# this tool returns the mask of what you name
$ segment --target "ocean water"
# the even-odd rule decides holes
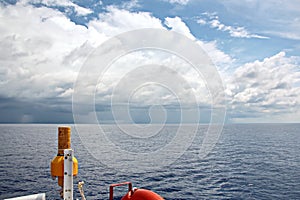
[[[101,150],[105,146],[97,136],[93,135],[95,127],[90,125],[85,125],[88,135],[95,138],[84,142],[90,142],[95,149],[91,150],[81,141],[80,136],[72,125],[72,146],[79,163],[79,176],[74,180],[75,198],[80,198],[76,185],[77,181],[85,181],[84,189],[87,199],[108,199],[108,189],[110,184],[120,182],[131,181],[135,187],[151,189],[166,199],[300,199],[300,124],[239,124],[237,125],[225,125],[221,137],[211,153],[203,159],[199,158],[198,154],[203,136],[207,129],[205,125],[201,126],[189,148],[173,163],[163,167],[158,167],[144,171],[135,172],[127,162],[128,158],[124,157],[124,160],[116,160],[117,169],[102,162],[94,156],[93,151]],[[0,125],[0,132],[1,136],[0,147],[0,199],[37,193],[46,193],[47,199],[59,199],[57,181],[52,179],[50,175],[50,163],[57,152],[57,125],[34,125]],[[124,134],[114,125],[105,125],[105,130],[110,140],[114,141],[116,145],[129,152],[138,151],[145,153],[159,149],[164,145],[171,141],[177,126],[167,125],[160,134],[155,135],[150,138],[134,138]],[[125,187],[116,188],[116,200],[127,192]],[[139,166],[139,161],[136,161],[135,165]],[[189,131],[188,124],[185,130]],[[126,169],[129,165],[132,169]]]

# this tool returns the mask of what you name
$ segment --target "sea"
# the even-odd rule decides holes
[[[205,133],[210,125],[201,125],[185,150],[179,154],[168,150],[169,159],[173,155],[177,158],[170,162],[165,163],[162,156],[157,162],[143,170],[143,164],[139,160],[153,152],[158,152],[175,138],[177,125],[164,125],[159,134],[144,133],[149,137],[136,137],[124,132],[116,125],[103,125],[102,129],[109,140],[115,144],[115,149],[110,149],[111,156],[109,160],[101,158],[101,151],[107,147],[97,133],[95,125],[85,125],[85,130],[92,140],[83,140],[84,134],[78,132],[74,125],[70,125],[72,129],[72,148],[79,163],[79,173],[74,180],[74,199],[81,199],[77,187],[78,181],[84,181],[84,192],[87,200],[96,199],[109,199],[109,184],[130,181],[134,187],[152,190],[167,200],[178,199],[186,200],[191,199],[300,199],[300,124],[228,124],[223,127],[221,135],[211,151],[204,157],[198,156]],[[1,124],[0,129],[1,138],[0,143],[0,199],[8,198],[39,193],[46,193],[46,199],[60,199],[59,194],[60,188],[57,184],[57,180],[52,179],[50,171],[50,163],[57,153],[57,128],[62,125],[52,124]],[[126,193],[127,187],[117,187],[114,192],[115,199],[121,199]],[[126,154],[123,157],[116,159],[112,151],[121,151]],[[191,131],[189,125],[185,125],[182,130]],[[140,156],[131,159],[131,154]],[[182,142],[189,141],[182,137]]]

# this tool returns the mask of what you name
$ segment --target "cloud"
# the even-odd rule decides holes
[[[85,8],[76,4],[69,0],[22,0],[18,3],[24,4],[22,5],[33,4],[42,4],[49,7],[49,6],[51,7],[56,6],[68,8],[73,8],[75,12],[78,16],[84,16],[93,13],[93,12],[91,9]]]
[[[243,38],[256,38],[265,39],[268,37],[258,35],[256,34],[251,34],[243,27],[238,27],[226,26],[226,25],[221,23],[218,19],[217,17],[216,19],[212,20],[209,22],[211,27],[214,28],[216,28],[221,31],[228,32],[229,32],[230,36],[234,37]]]
[[[175,31],[184,35],[189,38],[193,40],[195,40],[195,37],[191,34],[190,30],[186,24],[182,21],[182,19],[176,16],[177,17],[171,18],[169,17],[165,18],[165,22],[164,23],[170,28],[171,28],[172,31]]]
[[[158,28],[165,29],[160,19],[153,17],[149,12],[132,12],[111,6],[107,8],[107,12],[99,14],[99,18],[91,21],[85,26],[77,25],[68,19],[63,13],[47,7],[37,7],[23,2],[0,8],[2,20],[0,27],[1,32],[0,39],[1,46],[0,51],[1,60],[0,64],[0,95],[7,98],[14,99],[22,105],[34,106],[49,99],[53,99],[48,106],[44,103],[42,111],[50,110],[54,107],[59,107],[64,102],[69,105],[74,91],[73,86],[80,68],[90,52],[107,39],[117,34],[140,28]],[[136,66],[148,64],[156,64],[168,66],[173,66],[176,71],[180,72],[183,77],[187,79],[192,86],[178,91],[183,96],[188,96],[196,91],[200,102],[205,105],[209,104],[210,98],[201,94],[207,93],[205,86],[193,72],[187,64],[173,56],[151,51],[133,54],[126,57],[108,71],[109,76],[105,76],[99,91],[97,102],[101,105],[109,105],[110,101],[111,91],[120,78],[132,70],[132,66]],[[151,85],[136,92],[132,103],[136,106],[148,106],[152,104],[160,104],[164,100],[164,105],[174,106],[178,105],[175,97],[166,90]],[[166,23],[173,30],[194,38],[187,26],[179,17],[165,19]],[[24,116],[23,120],[37,120],[36,114],[30,113]],[[141,79],[141,77],[133,77],[130,81],[135,82]],[[186,98],[184,103],[190,104],[190,99]],[[211,53],[217,46],[211,45]]]
[[[123,9],[119,9],[113,6],[110,6],[106,8],[108,12],[99,14],[99,19],[97,19],[93,20],[88,23],[88,27],[94,29],[99,33],[106,35],[110,37],[127,31],[143,28],[163,28],[162,24],[160,20],[160,19],[154,17],[148,12],[131,12],[127,10]]]
[[[125,1],[125,2],[121,4],[121,8],[127,10],[131,10],[135,8],[139,8],[140,7],[139,0],[131,0],[129,1]]]
[[[296,28],[289,28],[290,30],[279,30],[267,31],[263,31],[267,34],[273,35],[276,36],[283,38],[294,40],[300,40],[300,34],[297,33],[299,32],[294,32],[293,30],[297,29],[298,29],[298,25],[292,25],[289,27],[294,27]],[[300,23],[299,21],[298,23]],[[294,29],[292,30],[290,29]]]
[[[256,119],[268,120],[273,121],[269,119],[277,120],[284,115],[291,115],[288,117],[294,116],[293,121],[297,121],[295,113],[299,113],[300,97],[300,85],[299,58],[295,57],[287,57],[285,52],[281,52],[271,57],[266,58],[262,61],[256,61],[249,63],[247,63],[236,69],[232,76],[226,81],[227,85],[226,92],[229,98],[229,106],[231,107],[233,120],[241,120],[240,116],[241,114],[245,121],[252,116],[255,115]]]
[[[202,25],[208,24],[207,23],[207,21],[203,19],[199,18],[195,21],[199,24]]]
[[[142,28],[164,28],[160,19],[153,17],[149,12],[132,12],[111,6],[107,8],[107,12],[99,14],[99,19],[92,20],[87,24],[87,28],[72,22],[62,13],[53,9],[45,7],[36,7],[22,2],[17,4],[0,8],[2,17],[0,43],[1,41],[1,80],[6,80],[1,82],[2,89],[0,93],[10,97],[37,98],[64,96],[71,93],[71,88],[81,65],[92,50],[104,41],[117,34],[131,30]],[[166,18],[165,23],[173,30],[195,39],[187,26],[178,16],[174,18]],[[221,52],[214,44],[202,43],[211,52]],[[141,63],[150,58],[141,56],[140,59]],[[50,4],[57,1],[44,1]],[[132,60],[138,60],[137,57],[132,57]],[[171,62],[166,58],[166,64]],[[8,92],[5,88],[11,88]]]
[[[231,26],[223,24],[219,19],[219,18],[216,14],[212,13],[203,13],[203,16],[208,17],[208,19],[204,18],[197,18],[196,22],[201,25],[210,25],[210,27],[216,29],[220,31],[227,32],[229,33],[231,37],[240,38],[252,38],[267,39],[268,37],[260,35],[250,33],[245,27],[237,26]]]
[[[1,82],[0,93],[10,97],[26,98],[31,99],[53,97],[61,95],[56,89],[58,86],[68,91],[77,75],[77,72],[80,65],[76,64],[76,59],[66,63],[66,60],[73,51],[83,45],[92,46],[87,41],[91,33],[85,27],[76,25],[67,18],[61,13],[52,9],[44,7],[36,8],[32,6],[19,3],[13,6],[0,7],[3,21],[0,25],[1,32],[0,41],[1,45],[0,50],[2,57],[0,62],[1,64],[1,80],[6,80]],[[88,55],[88,51],[84,54]]]
[[[207,53],[212,60],[212,61],[218,68],[218,70],[223,71],[230,67],[234,61],[230,56],[219,49],[218,48],[216,41],[212,41],[208,42],[207,41],[197,40],[193,34],[191,32],[189,28],[186,24],[180,17],[176,16],[177,17],[171,18],[169,17],[165,18],[165,25],[169,27],[172,30],[184,35],[189,38],[196,41]]]
[[[252,23],[259,27],[259,33],[270,36],[275,36],[287,39],[300,40],[300,28],[299,24],[300,14],[300,5],[298,0],[291,0],[281,1],[273,0],[259,1],[261,0],[238,1],[228,0],[230,1],[221,0],[220,2],[230,13],[243,19],[248,21],[248,23]],[[255,12],[255,15],[252,13]]]
[[[221,74],[221,76],[226,73],[226,71],[230,69],[236,60],[232,58],[232,57],[221,50],[219,49],[216,41],[206,42],[208,41],[200,41],[200,40],[196,42],[205,50],[212,61],[216,66],[218,70]]]
[[[164,0],[166,1],[170,3],[170,4],[174,4],[185,5],[189,3],[191,1],[189,0]]]
[[[0,123],[33,123],[31,122],[39,123],[73,123],[72,114],[72,106],[69,102],[59,101],[62,99],[43,99],[43,101],[36,102],[18,98],[11,98],[0,96],[0,109],[2,114],[0,116]]]
[[[185,78],[192,87],[186,90],[179,91],[188,94],[195,93],[197,100],[203,105],[209,105],[211,101],[203,80],[201,77],[197,76],[195,71],[191,70],[191,66],[187,65],[184,61],[177,58],[164,52],[150,51],[144,51],[139,53],[135,52],[118,59],[118,62],[115,62],[106,73],[98,88],[98,103],[103,104],[110,103],[111,92],[119,81],[137,66],[142,66],[146,64],[150,64],[168,66],[180,73],[181,76]],[[100,32],[113,35],[129,28],[139,27],[144,28],[146,23],[150,27],[158,28],[157,27],[163,28],[161,21],[154,18],[148,13],[134,13],[113,7],[109,7],[110,13],[106,13],[100,16],[98,20],[92,21],[89,25],[89,27],[93,27]],[[152,86],[147,87],[146,91],[142,90],[135,94],[133,103],[137,106],[144,106],[155,105],[163,101],[165,105],[177,104],[172,95],[165,90],[159,90]],[[214,62],[218,65],[220,69],[225,66],[229,65],[234,61],[231,57],[217,48],[216,42],[207,42],[197,41],[200,46],[207,52]],[[171,18],[167,17],[164,22],[171,30],[182,34],[196,41],[196,38],[191,34],[190,30],[180,17]],[[137,76],[132,76],[128,82],[132,83],[139,82],[139,80],[144,79],[142,75]],[[118,103],[127,102],[126,95],[121,95]],[[183,103],[187,105],[190,104],[189,99],[184,99]],[[148,76],[155,74],[146,69]],[[124,22],[120,23],[120,18],[122,18]],[[125,87],[123,91],[128,91]],[[115,26],[108,26],[112,24]]]
[[[284,116],[288,119],[293,120],[299,115],[299,80],[299,58],[289,57],[283,52],[260,61],[250,62],[241,66],[229,75],[226,69],[235,64],[235,60],[223,51],[219,49],[216,41],[201,41],[194,36],[185,22],[179,17],[166,17],[163,22],[148,12],[134,12],[111,6],[107,7],[106,12],[100,13],[98,19],[94,19],[84,26],[75,24],[61,12],[47,7],[35,7],[24,2],[0,7],[0,64],[0,79],[1,113],[8,112],[8,107],[14,107],[14,116],[9,120],[16,121],[37,120],[42,119],[46,121],[51,119],[42,118],[38,111],[50,113],[57,117],[60,112],[71,112],[71,98],[74,91],[73,86],[81,66],[89,55],[96,47],[115,35],[139,28],[157,28],[166,29],[165,26],[194,40],[207,52],[217,66],[224,80],[233,121],[237,121],[243,118],[247,119],[254,118],[260,119]],[[118,80],[128,73],[136,66],[147,64],[159,64],[173,67],[191,85],[178,92],[183,96],[194,93],[201,106],[208,108],[210,104],[210,99],[204,82],[181,60],[168,55],[157,52],[146,51],[130,54],[120,60],[108,71],[102,83],[101,87],[97,87],[97,107],[110,109],[108,105],[113,87],[118,84]],[[132,103],[137,108],[149,108],[150,104],[159,105],[163,103],[168,106],[169,111],[175,108],[177,101],[171,93],[154,85],[146,85],[148,86],[137,90],[132,97]],[[249,33],[245,28],[228,26],[220,22],[215,13],[203,19],[198,19],[198,24],[205,24],[230,34],[234,37],[261,37],[261,36]],[[127,81],[134,83],[144,77],[128,77]],[[111,114],[106,109],[107,114],[100,116],[104,119],[111,119]],[[68,121],[68,117],[72,117],[70,113],[65,115],[61,120]],[[19,109],[23,106],[33,108],[35,112],[29,112],[30,109]],[[57,1],[48,1],[49,5],[57,3]],[[191,102],[187,100],[183,102],[188,106]],[[63,107],[69,108],[63,111]],[[1,121],[5,121],[2,116]]]
[[[21,115],[24,113],[23,117],[18,118],[16,111],[16,116],[10,119],[17,122],[29,122],[31,120],[36,122],[42,119],[50,121],[50,114],[52,113],[54,118],[57,116],[51,109],[63,105],[62,102],[70,107],[71,99],[73,91],[73,84],[78,74],[79,69],[91,51],[105,40],[117,34],[127,31],[140,28],[164,28],[160,20],[154,17],[149,12],[133,12],[113,7],[108,7],[106,13],[101,13],[99,19],[91,21],[86,27],[71,22],[63,13],[47,7],[36,7],[22,2],[15,5],[11,5],[0,7],[1,18],[0,27],[1,32],[0,39],[1,46],[0,51],[0,95],[4,97],[8,100],[13,98],[15,103],[10,105],[14,111],[19,110]],[[19,105],[26,105],[30,111],[30,107],[39,107],[40,103],[44,104],[39,111],[50,113],[48,118],[40,118],[36,109],[29,114],[27,110],[19,109]],[[142,55],[129,57],[124,62],[135,63],[140,56],[140,62],[149,61],[149,57]],[[147,98],[147,93],[141,92],[136,96],[139,103],[144,100],[143,96]],[[108,77],[108,91],[113,85],[114,78]],[[129,64],[120,67],[115,73],[116,77],[120,77],[123,67]],[[168,95],[160,92],[157,96],[172,100]],[[165,58],[165,62],[167,65],[171,63],[176,64],[176,61]],[[2,110],[7,110],[6,104],[2,103]],[[44,103],[47,99],[54,99],[48,103]],[[104,93],[99,93],[105,96],[106,92],[104,87]],[[2,118],[1,122],[8,122]],[[69,121],[66,118],[62,121]],[[182,21],[178,18],[178,22]],[[153,98],[154,101],[158,99]]]
[[[17,4],[0,8],[2,19],[0,23],[1,34],[0,39],[0,52],[1,62],[0,73],[1,80],[0,94],[14,98],[36,99],[54,97],[62,97],[70,100],[72,93],[72,86],[76,78],[80,68],[89,53],[96,47],[108,38],[120,33],[134,29],[141,28],[161,28],[163,27],[159,19],[152,17],[148,12],[132,13],[125,10],[109,7],[107,13],[100,14],[100,19],[92,21],[88,24],[88,28],[71,22],[65,15],[60,12],[50,8],[44,7],[35,7],[22,2]],[[48,3],[54,3],[57,1],[49,1]]]

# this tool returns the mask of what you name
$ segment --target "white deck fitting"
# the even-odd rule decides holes
[[[64,152],[64,189],[63,187],[64,200],[73,200],[73,150],[71,149],[65,149]]]
[[[26,196],[18,197],[6,199],[4,200],[46,200],[46,197],[45,193],[40,193],[38,194],[30,195]]]

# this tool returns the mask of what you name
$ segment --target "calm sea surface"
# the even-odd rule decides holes
[[[76,183],[81,180],[85,181],[84,189],[87,199],[108,199],[108,190],[109,184],[118,182],[131,181],[135,187],[150,189],[167,199],[300,199],[300,124],[245,124],[241,125],[225,125],[219,141],[211,153],[204,160],[197,157],[203,137],[203,133],[207,130],[207,126],[201,126],[193,142],[184,154],[171,165],[143,172],[134,173],[132,169],[126,171],[126,158],[115,162],[125,170],[118,170],[108,166],[93,157],[91,153],[81,141],[78,134],[72,126],[72,145],[79,163],[79,175],[74,181],[74,187],[77,192]],[[1,136],[0,147],[0,199],[37,193],[46,193],[47,199],[59,199],[57,181],[50,178],[50,162],[57,152],[57,125],[0,125],[0,132]],[[176,132],[176,127],[171,125],[164,128],[162,133],[147,139],[138,139],[130,138],[121,132],[113,125],[104,125],[109,138],[119,146],[128,151],[154,151],[160,148],[166,143],[170,142]],[[126,188],[118,188],[115,193],[119,200],[126,192]],[[95,147],[103,145],[100,139],[96,137],[90,143]],[[87,134],[93,135],[94,126],[86,125]],[[75,197],[80,198],[79,193],[75,192]],[[187,125],[185,130],[190,131]]]

